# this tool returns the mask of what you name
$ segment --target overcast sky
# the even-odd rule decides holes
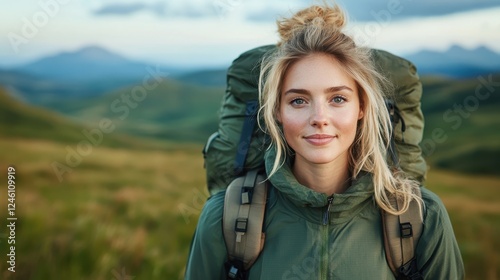
[[[306,0],[175,0],[89,0],[85,1],[71,0],[32,0],[16,1],[0,0],[2,7],[0,11],[0,66],[10,66],[27,62],[34,59],[62,51],[72,51],[88,45],[98,45],[132,59],[161,64],[215,67],[226,66],[242,51],[264,44],[275,43],[277,39],[275,21],[278,16],[286,16],[315,2]],[[500,53],[500,0],[358,0],[338,0],[340,4],[347,10],[350,20],[347,30],[359,43],[388,50],[400,55],[412,53],[422,49],[445,50],[455,43],[469,49],[484,45]]]

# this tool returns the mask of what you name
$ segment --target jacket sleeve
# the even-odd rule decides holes
[[[433,193],[426,189],[422,189],[422,196],[425,204],[426,212],[424,219],[424,225],[422,235],[417,246],[416,254],[418,265],[424,279],[464,279],[464,267],[461,255],[448,214],[441,200]]]
[[[227,259],[225,243],[222,231],[222,218],[224,202],[224,192],[221,192],[208,199],[201,213],[195,233],[192,240],[188,259],[186,267],[185,276],[185,280],[212,279],[225,279],[224,274],[224,263]]]

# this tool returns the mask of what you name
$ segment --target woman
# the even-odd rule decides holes
[[[390,138],[391,128],[381,92],[382,77],[374,70],[367,51],[355,45],[352,39],[340,31],[345,23],[344,16],[339,7],[311,6],[277,23],[281,39],[276,52],[262,65],[261,113],[272,144],[265,157],[266,169],[271,188],[264,227],[267,234],[264,249],[248,273],[248,279],[395,279],[388,265],[384,249],[380,210],[396,215],[406,211],[411,201],[416,200],[421,208],[425,208],[423,232],[416,250],[418,270],[424,279],[462,279],[464,275],[462,260],[446,210],[437,196],[423,188],[421,198],[414,193],[419,183],[409,179],[400,171],[391,170],[385,160],[386,140]],[[219,193],[209,199],[201,215],[186,270],[186,279],[225,279],[227,274],[223,266],[227,259],[221,223],[225,193]],[[400,210],[392,208],[387,193],[400,197],[404,203]]]

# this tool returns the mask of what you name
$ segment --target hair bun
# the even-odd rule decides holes
[[[344,14],[338,5],[330,6],[326,5],[320,6],[314,5],[299,11],[291,17],[278,20],[277,22],[278,28],[278,32],[282,41],[287,41],[299,32],[312,25],[318,27],[327,27],[340,31],[346,25],[346,19]]]

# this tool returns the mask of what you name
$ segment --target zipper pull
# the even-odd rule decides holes
[[[333,199],[333,195],[330,197],[328,197],[328,203],[327,208],[325,213],[324,211],[323,220],[323,225],[327,225],[329,221],[329,215],[331,206],[334,198]]]

